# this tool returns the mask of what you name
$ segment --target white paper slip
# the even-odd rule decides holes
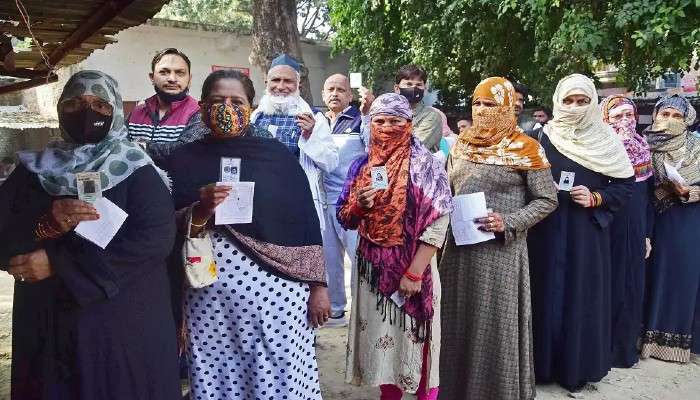
[[[240,182],[240,177],[241,159],[239,158],[222,157],[220,163],[220,182]]]
[[[571,191],[572,190],[574,185],[575,173],[573,172],[561,171],[560,179],[559,184],[558,186],[559,190],[567,191]]]
[[[227,185],[232,187],[230,194],[215,210],[215,225],[240,224],[252,223],[253,210],[254,190],[255,182],[217,182],[217,186]]]
[[[360,73],[350,73],[350,87],[353,88],[358,89],[362,87],[362,74]]]
[[[473,194],[458,195],[453,198],[454,209],[451,215],[451,221],[452,231],[456,245],[467,245],[487,241],[495,238],[494,232],[487,232],[479,230],[479,225],[474,222],[474,219],[479,218],[486,217],[488,213],[485,198],[484,192],[471,193]]]
[[[83,221],[79,223],[75,229],[75,232],[82,237],[105,249],[128,217],[127,213],[108,199],[101,197],[92,204],[98,212],[100,219],[93,221]]]
[[[668,179],[682,186],[686,186],[686,181],[679,172],[678,169],[681,166],[682,160],[677,166],[673,166],[664,161],[664,165]]]
[[[405,298],[397,291],[393,293],[390,298],[399,308],[403,306],[405,303]]]
[[[387,170],[385,166],[380,166],[371,168],[372,188],[377,189],[388,189],[388,177]]]
[[[273,136],[271,137],[276,138],[278,127],[279,126],[273,125],[269,125],[268,128],[268,132]]]

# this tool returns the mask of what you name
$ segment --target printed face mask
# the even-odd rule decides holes
[[[104,139],[109,132],[112,122],[112,115],[107,116],[99,113],[89,107],[73,112],[66,112],[62,114],[61,121],[61,125],[73,141],[80,144],[87,143],[98,143]]]
[[[250,115],[250,107],[231,105],[224,103],[212,103],[202,110],[202,115],[204,123],[211,129],[213,136],[223,138],[228,138],[237,137],[243,135],[249,125]]]

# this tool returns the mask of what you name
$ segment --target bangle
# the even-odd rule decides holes
[[[600,207],[602,204],[603,203],[601,194],[597,192],[592,192],[591,194],[593,203],[592,206],[595,207]]]
[[[405,277],[410,280],[414,282],[418,282],[422,281],[422,276],[418,275],[419,274],[414,274],[407,270],[404,274]]]
[[[34,231],[36,239],[42,241],[40,240],[54,239],[62,235],[61,231],[53,227],[51,220],[48,214],[40,218]]]

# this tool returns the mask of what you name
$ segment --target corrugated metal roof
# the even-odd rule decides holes
[[[25,106],[20,105],[18,106],[0,106],[0,128],[15,129],[19,130],[43,128],[58,128],[58,120],[53,118],[43,116],[37,113],[28,110]]]

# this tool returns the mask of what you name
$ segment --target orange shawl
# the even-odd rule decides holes
[[[379,191],[375,198],[373,207],[366,214],[359,226],[359,231],[361,235],[377,245],[384,247],[389,247],[403,244],[403,220],[406,208],[409,176],[409,168],[412,126],[409,121],[405,126],[395,126],[387,128],[379,128],[372,126],[368,163],[364,165],[356,178],[349,195],[348,204],[357,204],[357,193],[359,189],[371,186],[371,167],[386,166],[389,183],[388,189]]]
[[[518,127],[513,107],[515,96],[514,88],[508,80],[498,77],[485,78],[474,90],[473,100],[486,99],[494,101],[498,106],[473,110],[473,126],[461,134],[451,153],[455,157],[477,163],[506,166],[518,169],[525,170],[549,168],[550,166],[543,149],[537,141],[528,136]]]

